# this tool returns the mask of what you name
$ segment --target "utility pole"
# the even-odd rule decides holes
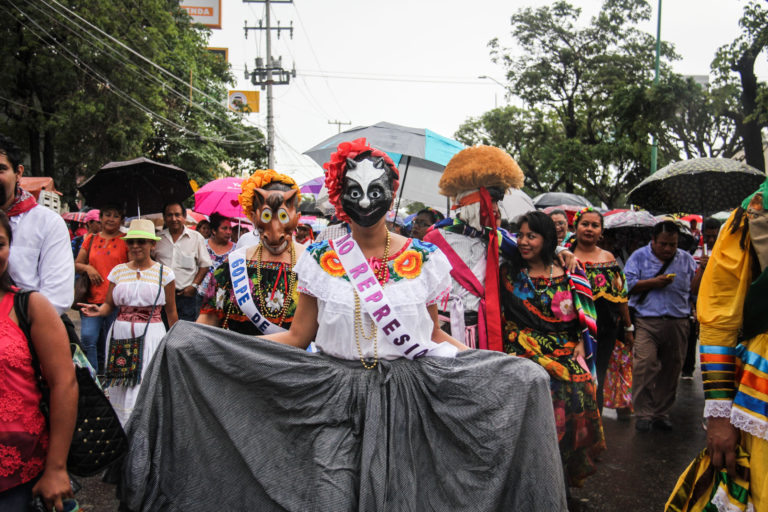
[[[660,67],[660,52],[661,42],[660,38],[661,32],[661,16],[662,0],[658,0],[657,25],[657,30],[655,54],[655,66],[654,85],[657,85],[659,81]],[[651,174],[655,173],[657,169],[658,147],[658,143],[654,135],[652,137],[651,159],[650,166],[650,172]]]
[[[341,126],[344,125],[351,125],[351,122],[342,122],[337,120],[335,121],[328,121],[328,124],[331,125],[337,125],[338,129],[338,133],[341,133]]]
[[[243,3],[264,3],[266,12],[264,25],[260,19],[258,26],[249,27],[246,20],[244,28],[246,40],[249,30],[265,31],[266,40],[266,67],[263,59],[258,56],[255,60],[256,67],[252,72],[248,72],[246,64],[245,78],[250,78],[253,85],[260,86],[263,91],[266,87],[267,97],[267,134],[268,168],[274,168],[274,154],[275,150],[274,135],[273,85],[287,85],[290,81],[291,76],[296,77],[295,62],[292,71],[283,70],[281,57],[276,61],[272,58],[271,49],[271,32],[276,31],[278,40],[282,31],[289,31],[291,39],[293,35],[293,23],[288,27],[281,27],[278,20],[277,27],[271,26],[271,18],[270,5],[274,3],[290,4],[293,0],[243,0]]]

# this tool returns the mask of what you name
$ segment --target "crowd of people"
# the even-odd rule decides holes
[[[334,217],[322,232],[300,222],[301,191],[292,177],[273,170],[258,171],[243,182],[239,203],[255,229],[234,241],[232,220],[217,213],[190,228],[184,203],[165,204],[161,231],[148,219],[127,220],[119,204],[103,204],[87,213],[83,227],[71,233],[62,219],[21,189],[22,155],[14,142],[0,134],[0,323],[5,334],[0,341],[0,510],[23,511],[35,494],[58,511],[73,497],[65,463],[78,397],[68,343],[79,342],[132,442],[120,469],[118,492],[124,510],[233,508],[244,502],[257,509],[316,509],[567,510],[570,487],[585,485],[606,446],[603,407],[616,408],[619,421],[633,421],[637,432],[675,429],[669,418],[679,379],[693,375],[699,338],[708,423],[708,448],[683,475],[668,504],[670,510],[702,510],[739,500],[757,510],[767,500],[768,384],[768,324],[758,312],[765,294],[767,185],[745,201],[723,228],[712,218],[690,229],[697,243],[694,255],[679,248],[680,224],[669,219],[654,225],[651,242],[619,260],[604,244],[604,217],[596,208],[584,208],[571,219],[565,211],[529,212],[503,228],[498,204],[507,189],[522,187],[524,173],[502,149],[480,145],[457,152],[442,174],[439,191],[454,203],[450,217],[430,208],[419,211],[408,226],[386,221],[399,187],[399,171],[386,154],[360,139],[341,144],[324,167]],[[39,356],[51,403],[47,424],[38,407],[42,399],[32,364],[30,346]],[[29,337],[16,328],[15,296],[31,289]],[[206,485],[204,468],[189,472],[196,459],[227,475],[215,490]],[[688,480],[705,481],[709,466],[747,489],[738,494],[726,477],[710,481],[708,496]],[[66,314],[70,307],[80,311],[79,337]],[[744,454],[753,456],[742,472]]]

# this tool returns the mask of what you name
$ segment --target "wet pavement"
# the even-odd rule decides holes
[[[608,450],[602,454],[596,474],[587,479],[583,488],[572,489],[571,512],[624,512],[661,511],[680,474],[705,445],[705,432],[702,426],[703,394],[699,372],[697,367],[694,380],[683,380],[679,382],[677,400],[669,416],[675,427],[672,431],[653,430],[645,433],[637,432],[634,427],[634,418],[627,422],[619,422],[613,409],[604,410],[604,428]],[[84,487],[76,496],[84,512],[110,512],[119,510],[115,496],[115,486],[101,482],[101,477],[77,478]],[[79,319],[75,313],[71,318],[79,327]]]

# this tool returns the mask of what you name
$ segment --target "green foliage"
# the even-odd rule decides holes
[[[412,201],[414,202],[409,203],[406,208],[406,212],[410,215],[418,212],[426,208],[426,206],[424,203],[416,201]]]
[[[768,84],[758,81],[754,71],[755,62],[768,45],[768,9],[763,1],[752,0],[746,4],[739,23],[742,30],[740,34],[733,42],[718,49],[712,64],[712,70],[715,74],[720,85],[725,90],[738,91],[740,97],[738,102],[731,103],[725,114],[735,122],[739,135],[743,142],[747,163],[765,172],[765,162],[763,154],[763,130],[768,124]]]
[[[671,72],[668,62],[677,57],[672,45],[661,41],[660,83],[654,86],[655,37],[639,30],[636,25],[651,18],[651,8],[646,0],[605,0],[599,13],[585,24],[581,23],[581,10],[562,0],[541,8],[522,8],[512,15],[513,47],[503,47],[497,38],[490,42],[492,60],[506,68],[509,88],[525,107],[506,106],[468,120],[459,128],[456,137],[466,144],[481,143],[498,146],[509,152],[524,169],[528,192],[534,194],[555,190],[580,193],[609,205],[621,204],[627,192],[649,174],[650,135],[659,138],[661,164],[684,157],[730,155],[739,148],[734,136],[735,124],[724,115],[728,105],[728,89],[707,90]]]
[[[247,172],[265,159],[264,138],[258,129],[244,125],[241,115],[226,111],[226,90],[233,81],[228,65],[205,50],[210,32],[200,25],[193,25],[176,0],[57,0],[9,0],[0,7],[0,45],[9,50],[0,54],[0,130],[13,136],[30,154],[29,174],[53,176],[68,200],[74,197],[76,180],[89,177],[107,162],[143,156],[182,167],[201,184],[217,176]],[[182,80],[177,80],[120,46],[117,40]],[[86,24],[86,20],[116,39],[112,40]]]

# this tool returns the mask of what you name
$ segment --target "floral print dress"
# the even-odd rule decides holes
[[[583,480],[595,471],[594,457],[606,448],[601,419],[596,400],[595,387],[592,374],[573,357],[574,348],[582,339],[580,317],[590,312],[591,301],[577,297],[572,279],[567,275],[551,278],[530,278],[526,272],[513,270],[506,262],[501,269],[501,285],[504,326],[504,349],[506,353],[528,358],[544,367],[551,376],[550,385],[561,457],[570,485],[580,486]]]

